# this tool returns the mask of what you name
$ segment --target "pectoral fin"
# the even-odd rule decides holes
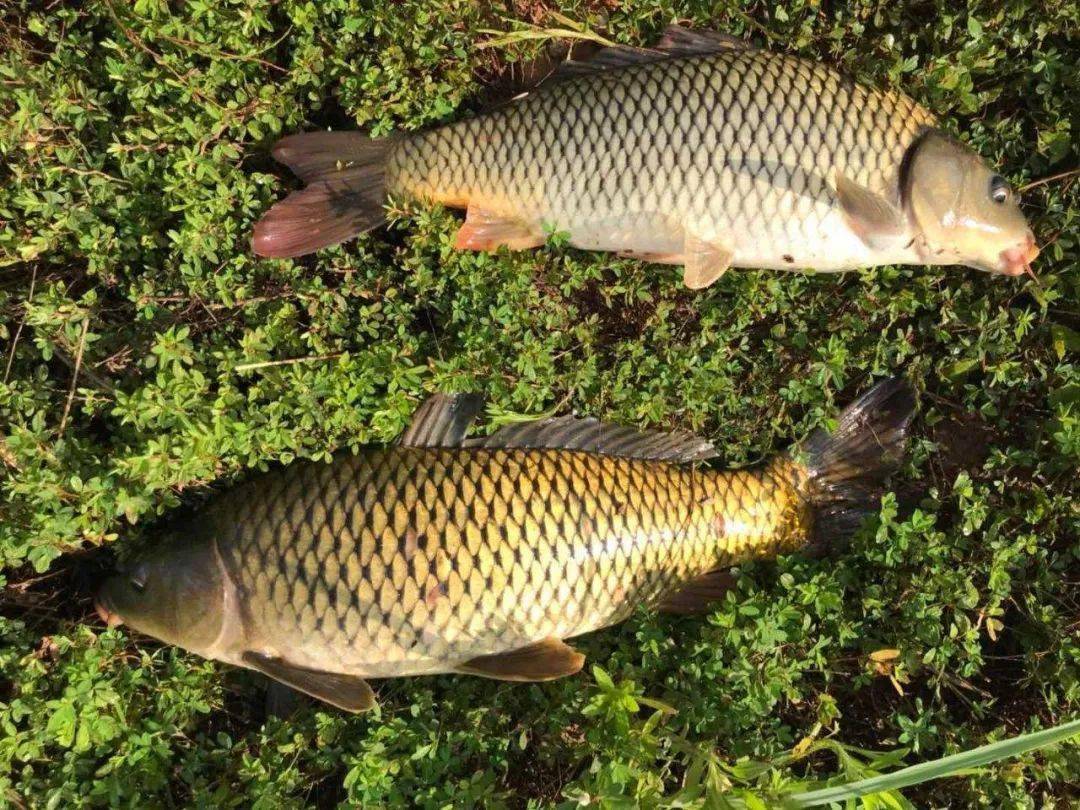
[[[686,286],[691,289],[701,289],[709,286],[721,277],[730,267],[734,252],[722,244],[714,241],[708,241],[692,235],[688,235],[685,242],[683,279]]]
[[[460,250],[492,251],[503,246],[511,250],[522,250],[542,246],[546,240],[546,236],[538,225],[487,210],[478,205],[470,204],[467,209],[466,220],[458,231],[455,239],[454,248]]]
[[[836,176],[836,192],[839,205],[850,228],[871,248],[880,248],[888,246],[890,242],[904,237],[906,229],[902,211],[885,197],[862,186],[838,172]]]
[[[584,656],[557,638],[549,638],[506,653],[477,657],[458,666],[457,670],[463,673],[507,681],[546,681],[573,674],[580,670],[584,662]]]
[[[281,658],[267,656],[259,653],[248,651],[241,657],[244,664],[272,678],[298,690],[344,710],[352,712],[367,711],[375,705],[374,693],[364,679],[353,676],[299,667]]]
[[[718,569],[695,578],[686,583],[677,590],[669,594],[658,603],[657,608],[664,612],[680,614],[699,614],[708,612],[716,601],[720,599],[735,584],[735,577],[726,569]]]

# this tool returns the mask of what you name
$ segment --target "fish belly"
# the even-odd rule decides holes
[[[637,212],[614,216],[604,216],[605,212],[597,211],[596,218],[580,223],[568,222],[569,243],[575,247],[587,250],[610,251],[656,257],[676,256],[683,253],[685,241],[685,228],[672,216],[657,212]]]
[[[822,210],[801,220],[791,219],[771,223],[756,217],[732,224],[733,267],[828,272],[840,272],[878,264],[909,260],[913,254],[909,251],[889,252],[871,249],[848,225],[839,210],[822,206]]]

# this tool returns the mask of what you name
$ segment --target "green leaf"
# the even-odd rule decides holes
[[[1050,331],[1052,344],[1059,359],[1064,359],[1067,352],[1071,352],[1080,351],[1080,334],[1060,323],[1056,323],[1051,325]]]
[[[49,718],[46,729],[47,733],[54,737],[59,745],[66,748],[70,748],[74,740],[76,729],[76,714],[73,704],[66,702],[62,702]]]
[[[947,365],[942,368],[942,373],[945,378],[952,380],[956,380],[965,376],[972,370],[979,366],[979,360],[976,358],[967,358]]]
[[[598,665],[594,665],[592,668],[594,679],[599,687],[603,690],[607,691],[615,688],[613,681],[606,671]]]
[[[1080,719],[1041,731],[1015,737],[979,747],[969,751],[940,758],[936,760],[907,767],[893,773],[869,778],[845,785],[791,795],[786,799],[791,807],[812,807],[841,802],[872,794],[903,789],[928,781],[945,777],[1062,742],[1072,737],[1080,736]]]
[[[1068,406],[1074,406],[1080,403],[1080,383],[1071,383],[1050,391],[1048,398],[1051,405],[1055,407]]]

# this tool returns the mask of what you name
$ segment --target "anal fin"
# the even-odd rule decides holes
[[[584,664],[584,655],[557,638],[548,638],[506,653],[476,657],[456,667],[459,672],[501,680],[530,682],[551,680],[578,672]]]
[[[475,204],[470,204],[467,209],[466,219],[458,231],[454,243],[454,248],[460,250],[494,251],[500,247],[505,247],[511,250],[522,250],[541,246],[545,243],[546,237],[541,228],[536,224],[494,212]]]
[[[735,577],[726,569],[718,569],[706,573],[688,581],[679,588],[665,596],[657,605],[657,609],[664,612],[689,615],[706,613],[710,611],[714,602],[722,598],[735,584]]]
[[[297,690],[347,711],[360,712],[368,710],[375,705],[374,693],[366,682],[360,677],[299,667],[281,658],[273,657],[249,651],[243,654],[242,661],[245,665]]]
[[[732,250],[718,241],[703,239],[691,234],[687,234],[684,253],[684,268],[683,279],[686,286],[691,289],[701,289],[709,286],[721,277],[730,267],[734,255]]]

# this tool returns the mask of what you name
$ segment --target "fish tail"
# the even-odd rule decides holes
[[[391,139],[372,139],[355,132],[311,132],[286,136],[274,146],[272,153],[276,159],[289,167],[306,185],[273,206],[255,225],[251,247],[257,255],[277,258],[297,257],[336,244],[381,225],[385,217],[383,206],[386,200],[385,165]]]
[[[899,464],[906,446],[907,432],[916,406],[915,393],[903,378],[891,378],[881,382],[850,405],[839,415],[836,428],[831,433],[819,429],[796,447],[792,455],[799,473],[797,487],[813,511],[810,548],[824,549],[846,539],[858,529],[866,517],[879,508],[882,482]]]

